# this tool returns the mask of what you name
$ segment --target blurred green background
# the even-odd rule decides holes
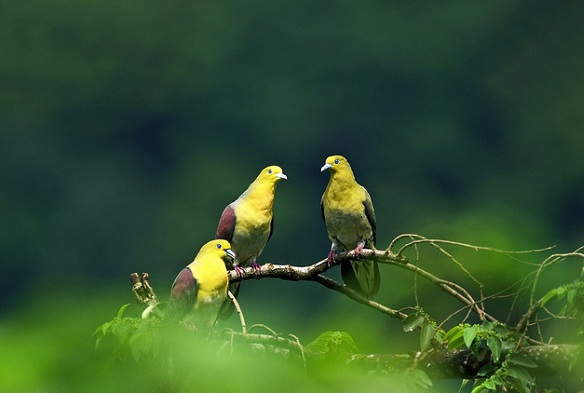
[[[581,247],[584,236],[584,131],[584,36],[581,32],[584,5],[574,1],[407,2],[403,1],[230,1],[34,0],[17,2],[1,0],[0,9],[0,347],[9,349],[0,366],[0,384],[12,391],[52,391],[50,386],[66,389],[59,381],[72,362],[91,369],[94,360],[92,331],[115,314],[121,304],[134,302],[128,279],[130,272],[148,272],[159,296],[165,301],[173,278],[214,234],[221,211],[269,164],[280,164],[290,179],[279,184],[275,204],[275,232],[259,261],[306,266],[326,257],[330,245],[320,216],[319,201],[329,176],[318,172],[328,154],[344,154],[350,161],[358,179],[371,193],[377,213],[379,249],[403,232],[506,249],[528,249],[555,245],[561,253]],[[307,342],[324,330],[349,330],[364,352],[411,350],[418,337],[404,335],[397,322],[314,284],[263,280],[246,282],[239,297],[249,324],[265,323],[280,332],[294,333]],[[521,267],[498,255],[465,253],[477,277],[494,288],[514,282],[525,274]],[[412,276],[392,267],[382,267],[383,283],[378,300],[394,308],[414,305]],[[571,281],[581,270],[578,263],[556,271],[548,285]],[[442,318],[450,313],[431,286],[426,306]],[[420,260],[428,269],[452,266],[430,252]],[[238,326],[234,317],[225,326]],[[139,314],[138,305],[127,310]]]

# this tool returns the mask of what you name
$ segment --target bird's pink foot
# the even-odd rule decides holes
[[[235,266],[233,270],[235,270],[239,277],[244,277],[245,275],[245,270],[244,268],[239,266]]]
[[[357,246],[354,250],[354,256],[358,259],[360,257],[361,251],[362,251],[364,247],[364,243],[363,242],[359,242]]]
[[[333,265],[334,261],[335,253],[335,251],[331,249],[327,257],[327,264],[329,267]]]
[[[258,264],[254,262],[252,264],[251,262],[251,267],[252,267],[254,271],[254,276],[255,274],[256,278],[260,275],[261,270],[261,266]]]

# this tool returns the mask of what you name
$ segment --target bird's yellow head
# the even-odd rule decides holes
[[[257,180],[270,182],[275,183],[282,179],[287,180],[287,176],[283,172],[282,168],[276,165],[272,165],[263,169],[258,176]]]
[[[227,240],[221,239],[216,239],[208,242],[201,247],[199,254],[203,254],[216,256],[220,258],[229,263],[231,263],[235,257],[235,253],[231,249],[231,245]]]
[[[325,165],[321,167],[321,172],[322,172],[328,169],[333,174],[340,171],[346,171],[347,169],[352,172],[351,168],[346,158],[340,155],[333,155],[328,157],[325,161]]]

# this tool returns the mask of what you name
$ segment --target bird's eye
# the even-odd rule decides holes
[[[272,174],[273,173],[272,169],[268,169],[268,174]]]
[[[216,246],[219,250],[220,249],[222,248],[221,244],[217,244]]]
[[[335,159],[334,162],[335,164],[339,164],[339,159]]]

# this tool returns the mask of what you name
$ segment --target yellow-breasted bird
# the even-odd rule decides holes
[[[331,264],[336,252],[354,250],[357,257],[363,248],[375,248],[376,228],[376,222],[374,210],[371,198],[367,190],[356,181],[354,174],[346,158],[339,155],[334,155],[327,158],[320,171],[330,170],[331,176],[329,182],[321,199],[321,212],[332,244],[327,260]],[[341,274],[347,286],[369,297],[373,296],[378,292],[380,284],[380,274],[377,262],[373,261],[350,261],[341,263]]]
[[[216,238],[228,240],[236,256],[234,263],[234,269],[251,265],[255,270],[259,268],[256,261],[271,237],[274,228],[273,207],[276,185],[281,180],[287,178],[281,167],[273,165],[262,169],[258,176],[240,196],[226,207],[221,216],[216,233]],[[232,314],[233,309],[227,301],[222,317],[227,317]],[[239,291],[239,282],[230,285],[230,290],[236,297]]]
[[[226,265],[226,260],[236,258],[228,241],[221,239],[215,239],[204,244],[192,262],[179,273],[172,286],[166,317],[168,320],[193,322],[197,328],[209,328],[215,323],[220,309],[227,297],[227,292],[229,281]]]

